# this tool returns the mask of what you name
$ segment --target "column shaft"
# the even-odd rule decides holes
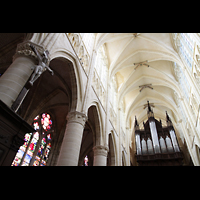
[[[93,166],[106,166],[107,164],[107,158],[108,148],[101,145],[97,146],[96,145],[93,149],[94,153],[94,157]]]
[[[76,111],[74,112],[70,112],[67,117],[68,122],[67,123],[65,133],[61,147],[60,153],[57,164],[59,166],[77,166],[78,164],[79,155],[80,151],[81,144],[83,132],[85,123],[87,118],[86,118],[85,114]]]
[[[17,45],[16,53],[13,57],[13,62],[2,76],[1,75],[0,82],[0,97],[3,102],[10,107],[11,107],[13,103],[16,99],[26,83],[31,75],[33,71],[33,67],[37,64],[37,57],[33,51],[30,47],[30,44],[34,45],[37,49],[41,55],[42,55],[45,49],[41,46],[36,44],[29,41],[24,42]]]
[[[17,57],[14,61],[2,76],[0,79],[0,93],[1,99],[4,103],[10,107],[16,99],[22,89],[26,83],[30,76],[32,72],[31,67],[33,67],[35,64],[34,60],[27,56],[19,56],[21,57]]]

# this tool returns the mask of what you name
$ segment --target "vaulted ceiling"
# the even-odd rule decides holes
[[[172,37],[171,33],[98,33],[96,37],[96,49],[103,44],[106,46],[109,63],[109,73],[110,79],[114,76],[116,76],[119,105],[123,102],[127,124],[128,125],[133,126],[135,115],[140,123],[147,119],[146,110],[144,107],[148,100],[156,106],[153,108],[155,117],[165,120],[165,111],[167,111],[174,122],[176,123],[178,119],[178,114],[176,105],[174,99],[174,91],[180,93],[176,79],[173,70],[173,62],[183,65],[173,45]]]

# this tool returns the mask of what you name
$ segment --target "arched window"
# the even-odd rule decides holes
[[[48,160],[49,154],[51,149],[51,145],[52,127],[52,123],[51,116],[47,113],[43,113],[43,114],[36,116],[33,121],[32,125],[36,131],[33,135],[33,133],[26,133],[24,140],[24,144],[20,147],[15,157],[11,166],[45,166]]]
[[[184,93],[184,95],[187,101],[189,101],[190,91],[190,86],[189,82],[182,69],[176,62],[174,62],[174,66],[177,72],[178,72],[177,77],[178,75],[179,82],[182,88],[182,90]]]
[[[81,35],[83,39],[83,41],[87,50],[88,54],[91,55],[92,53],[94,42],[95,38],[95,34],[93,33],[83,33],[85,34]]]
[[[95,68],[100,80],[102,85],[103,85],[104,90],[107,90],[107,84],[108,68],[108,59],[106,53],[105,46],[103,45],[98,49],[97,54],[97,56],[95,64]]]
[[[193,55],[194,47],[194,41],[193,37],[191,33],[181,33],[180,36],[181,36],[180,38],[180,42],[181,46],[180,47],[180,51],[184,59],[189,67],[192,68]]]

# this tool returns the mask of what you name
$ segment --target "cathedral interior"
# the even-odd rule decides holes
[[[200,33],[0,33],[0,124],[1,128],[0,135],[0,166],[6,166],[200,166],[200,160]]]

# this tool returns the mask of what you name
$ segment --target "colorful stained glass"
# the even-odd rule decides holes
[[[38,130],[39,128],[39,123],[38,122],[34,122],[33,125],[35,130]]]
[[[51,151],[47,148],[45,151],[44,157],[44,161],[45,159],[47,162],[49,151]]]
[[[51,143],[48,143],[47,148],[51,149],[49,148],[51,148]]]
[[[34,120],[34,121],[39,119],[39,115],[35,117]]]
[[[37,154],[39,157],[42,157],[46,143],[46,139],[44,138],[43,138],[41,143],[40,146],[40,147]]]
[[[33,166],[39,166],[40,158],[41,157],[36,156],[35,160],[33,164]]]
[[[24,151],[23,151],[20,149],[19,149],[12,164],[12,166],[18,166],[20,163],[24,153]]]
[[[87,154],[84,159],[84,166],[88,166],[88,159]]]
[[[37,144],[37,142],[39,138],[39,134],[40,133],[36,132],[33,137],[29,146],[28,150],[32,152],[34,152]]]
[[[25,159],[24,157],[24,161],[22,165],[23,166],[28,166],[32,158],[30,155],[26,154]]]
[[[27,133],[25,136],[24,141],[25,141],[23,145],[25,148],[26,148],[30,140],[32,133]]]
[[[48,134],[47,137],[48,140],[51,140],[51,134]]]
[[[11,166],[19,166],[22,160],[23,156],[30,141],[32,133],[26,133],[25,136],[24,141],[25,141],[23,145],[21,146],[20,147],[15,157]]]
[[[46,113],[41,114],[43,115],[39,115],[35,117],[33,122],[32,125],[37,132],[35,132],[32,136],[32,133],[26,133],[24,139],[24,143],[19,149],[15,157],[11,166],[29,166],[31,162],[33,166],[46,166],[46,162],[47,162],[51,147],[51,134],[46,131],[49,131],[52,127],[52,121],[50,115]],[[37,152],[34,151],[38,148]],[[30,160],[34,159],[34,162]],[[41,127],[40,124],[40,120],[41,122]],[[42,139],[38,138],[42,137]]]
[[[46,161],[42,160],[41,165],[41,166],[45,166],[46,165]]]
[[[50,130],[52,126],[52,120],[50,119],[50,115],[46,113],[43,113],[42,115],[41,122],[42,126],[45,131]]]
[[[35,160],[33,164],[33,166],[39,166],[39,161],[37,160]]]

